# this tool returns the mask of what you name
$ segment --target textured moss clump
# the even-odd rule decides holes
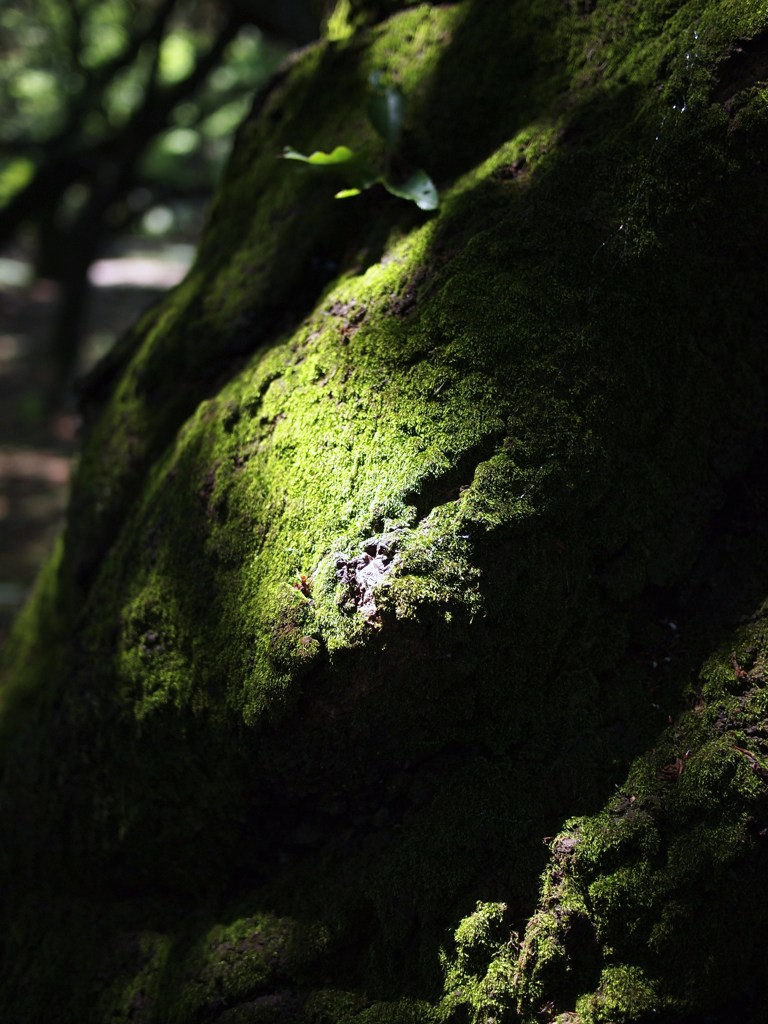
[[[762,624],[741,631],[741,644],[748,636],[751,655],[759,664],[749,672],[740,666],[733,647],[710,658],[691,693],[691,709],[684,712],[654,748],[634,764],[620,792],[600,815],[572,820],[552,844],[553,858],[545,874],[540,909],[529,921],[522,945],[518,991],[523,1018],[535,1016],[554,994],[558,1010],[571,1006],[582,1021],[642,1020],[650,1012],[664,1011],[671,1020],[684,1015],[690,1006],[717,1007],[727,992],[724,1015],[749,1011],[764,938],[764,910],[755,896],[763,878],[768,771],[764,763],[764,686],[764,628]],[[729,932],[728,915],[738,908],[738,942]],[[713,681],[729,663],[727,688]],[[734,688],[741,694],[735,714],[731,697]],[[577,943],[572,936],[574,922],[582,930]]]
[[[242,128],[190,277],[139,324],[85,385],[86,435],[64,537],[3,655],[2,792],[4,907],[0,1004],[15,1020],[71,1022],[381,1024],[500,1021],[682,1021],[695,1014],[757,1020],[764,1001],[766,778],[764,665],[768,486],[761,462],[765,413],[766,10],[750,2],[467,3],[339,6],[326,39],[296,57],[258,101]],[[335,203],[332,185],[277,160],[285,144],[305,152],[346,143],[366,153],[377,144],[365,114],[366,81],[378,69],[409,97],[402,158],[437,180],[442,206],[432,217],[377,191]]]

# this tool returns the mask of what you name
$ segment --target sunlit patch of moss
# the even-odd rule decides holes
[[[396,17],[374,30],[365,54],[365,66],[368,72],[383,71],[402,88],[414,109],[405,130],[419,127],[419,99],[428,84],[442,53],[451,43],[454,32],[460,28],[467,14],[465,3],[447,5],[420,4],[402,12]]]
[[[332,42],[342,41],[349,38],[354,33],[354,26],[351,19],[352,12],[350,0],[338,0],[327,19],[325,27],[325,37]]]
[[[512,980],[517,950],[516,940],[505,920],[506,905],[498,903],[478,903],[475,912],[463,920],[454,933],[455,955],[442,954],[441,958],[445,975],[445,994],[441,1007],[449,1016],[463,1012],[464,1017],[474,1024],[508,1014],[512,1007]]]
[[[614,965],[605,969],[601,976],[598,990],[595,994],[579,999],[576,1004],[576,1010],[580,1024],[611,1024],[618,1020],[633,1020],[642,1018],[646,1014],[654,1014],[658,1012],[658,996],[654,986],[644,975],[641,969],[635,966]]]
[[[191,650],[185,652],[179,649],[178,609],[173,594],[173,588],[164,588],[161,575],[155,574],[148,587],[142,590],[134,601],[125,605],[121,611],[122,629],[120,651],[116,664],[125,700],[134,702],[134,713],[139,720],[164,706],[168,701],[179,706],[189,700],[188,688],[193,678],[190,662]]]

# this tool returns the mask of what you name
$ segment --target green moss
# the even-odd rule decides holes
[[[133,933],[128,931],[118,937],[115,943],[116,960],[110,966],[109,983],[98,998],[97,1015],[104,1019],[122,1023],[134,1020],[148,1021],[153,1018],[165,968],[169,959],[172,944],[168,936],[150,932]]]
[[[724,989],[737,995],[747,983],[748,970],[743,965],[744,949],[754,949],[761,924],[750,903],[761,859],[753,836],[765,813],[766,793],[762,751],[740,747],[739,739],[753,747],[755,732],[762,732],[761,706],[753,697],[764,689],[762,670],[740,676],[733,669],[735,658],[715,654],[704,666],[706,702],[697,694],[695,708],[685,712],[659,744],[654,757],[645,757],[634,765],[622,793],[602,814],[572,823],[571,832],[553,842],[555,857],[545,876],[539,914],[530,919],[522,947],[533,959],[520,958],[526,981],[524,1005],[533,1008],[544,995],[567,987],[567,976],[578,971],[578,958],[566,952],[567,927],[563,922],[574,905],[587,915],[607,965],[592,994],[579,997],[573,1008],[581,1020],[641,1020],[649,1012],[665,1012],[675,1019],[686,1007],[716,1005]],[[739,631],[741,656],[755,667],[762,664],[764,649],[762,621]],[[738,949],[721,947],[715,935],[726,927],[722,906],[740,906],[743,928]],[[739,702],[737,719],[729,690],[735,679],[750,697]],[[536,980],[553,965],[556,977],[536,987]],[[568,847],[567,869],[561,864],[564,844]],[[581,986],[590,984],[582,969]]]
[[[645,1014],[658,1012],[658,1000],[654,987],[637,967],[618,965],[606,969],[601,976],[599,990],[595,995],[583,998],[578,1001],[576,1011],[581,1024],[605,1024],[642,1018]]]
[[[64,998],[61,1021],[103,1021],[141,1011],[149,1023],[260,1020],[380,1022],[521,1019],[638,1020],[655,1010],[678,1018],[740,993],[759,962],[723,948],[723,921],[738,908],[750,950],[765,939],[759,879],[765,814],[764,555],[759,498],[730,493],[749,477],[764,416],[764,206],[765,114],[758,53],[767,15],[750,3],[569,4],[421,5],[299,55],[244,124],[192,276],[138,325],[119,360],[91,380],[87,434],[64,544],[9,644],[4,726],[4,822],[17,839],[2,853],[4,869],[22,882],[3,920],[15,972],[2,991],[12,1009],[14,981],[29,978],[17,1017],[38,1020],[45,1002]],[[366,79],[379,68],[410,97],[405,155],[437,178],[445,201],[432,219],[373,193],[349,204],[334,203],[321,180],[295,175],[276,159],[282,147],[372,146],[364,109]],[[104,909],[65,950],[64,910],[86,923],[93,905]],[[77,997],[59,996],[76,959],[84,981]]]
[[[357,993],[331,990],[323,990],[318,992],[310,994],[305,1002],[304,1011],[307,1021],[316,1024],[344,1024],[355,1019],[357,1014],[365,1005],[365,999]]]
[[[463,1018],[474,1023],[505,1016],[511,1009],[510,993],[516,952],[516,938],[505,923],[505,913],[507,908],[504,904],[478,903],[476,911],[462,921],[454,934],[455,956],[442,955],[445,977],[445,994],[441,1007],[450,1017],[461,1007]]]
[[[341,41],[350,37],[354,31],[354,26],[351,20],[352,14],[350,0],[338,0],[327,19],[325,29],[325,35],[331,41]]]
[[[258,914],[223,925],[214,926],[199,939],[193,951],[183,959],[170,992],[165,997],[170,1003],[165,1011],[168,1022],[188,1022],[208,1019],[212,1012],[229,1011],[231,1018],[237,1020],[237,1008],[249,1003],[253,1019],[260,1019],[256,1011],[263,1012],[265,1020],[271,1019],[268,1013],[287,1009],[278,998],[272,1007],[268,999],[260,999],[278,986],[287,987],[320,955],[328,940],[322,927],[302,924],[289,919],[280,919],[268,914]]]

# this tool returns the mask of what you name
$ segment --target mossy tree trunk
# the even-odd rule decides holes
[[[516,1021],[761,1020],[766,997],[768,766],[765,602],[768,597],[768,481],[764,468],[767,315],[768,7],[747,0],[523,1],[390,7],[340,5],[330,23],[336,36],[303,52],[260,99],[241,131],[195,267],[182,285],[143,320],[85,385],[86,433],[64,535],[6,649],[2,729],[3,1011],[16,1021],[173,1024]],[[330,183],[277,161],[285,144],[306,152],[347,144],[375,156],[376,139],[365,117],[367,78],[377,70],[408,99],[402,161],[428,170],[442,191],[440,211],[427,215],[381,191],[336,203]]]

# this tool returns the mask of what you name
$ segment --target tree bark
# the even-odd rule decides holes
[[[4,967],[0,1003],[16,1020],[70,1022],[302,1022],[605,1022],[762,1020],[766,997],[768,769],[766,598],[768,478],[765,471],[768,15],[751,2],[537,3],[410,4],[367,27],[356,3],[349,36],[309,47],[273,82],[242,127],[193,271],[83,386],[86,432],[64,534],[4,652],[2,844]],[[365,117],[367,80],[377,70],[407,97],[403,162],[425,168],[441,189],[440,211],[428,215],[376,188],[344,203],[332,198],[338,186],[277,160],[286,144],[306,153],[346,144],[375,160],[376,138]]]

